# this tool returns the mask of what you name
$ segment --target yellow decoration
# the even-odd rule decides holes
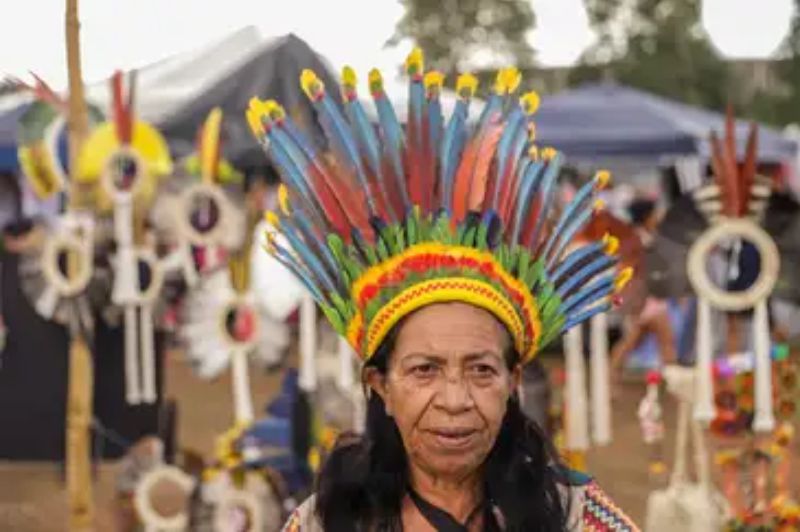
[[[415,47],[407,57],[405,64],[406,71],[410,75],[418,75],[423,73],[424,69],[424,55],[420,47]]]
[[[520,104],[523,110],[526,115],[531,115],[535,113],[538,109],[540,104],[540,98],[538,94],[534,91],[530,91],[522,96],[520,99]]]
[[[371,69],[368,75],[368,79],[370,87],[372,91],[383,91],[383,78],[381,72],[377,69]]]
[[[265,214],[265,219],[269,224],[275,228],[281,227],[280,226],[280,222],[278,216],[272,211],[267,211]]]
[[[605,252],[610,255],[616,254],[619,248],[619,239],[607,233],[603,237],[603,241],[605,245]]]
[[[310,99],[315,99],[324,89],[324,85],[315,72],[309,69],[302,70],[300,81],[303,89]]]
[[[532,161],[537,162],[540,160],[540,155],[538,147],[535,145],[531,145],[528,151],[528,156]]]
[[[626,267],[619,273],[614,283],[615,291],[619,292],[626,286],[633,276],[633,267]]]
[[[498,71],[495,83],[495,93],[499,95],[509,94],[515,92],[521,81],[521,74],[516,67],[507,67]]]
[[[606,170],[601,170],[596,173],[595,177],[595,181],[599,189],[604,189],[609,185],[611,181],[611,173]]]
[[[78,157],[77,170],[73,177],[80,184],[94,184],[98,181],[104,170],[108,157],[120,148],[121,144],[116,134],[114,122],[104,122],[94,129],[83,146]],[[171,174],[173,170],[173,165],[166,140],[154,127],[144,122],[138,120],[134,123],[132,137],[131,148],[137,152],[146,165],[145,173],[153,178],[159,178]]]
[[[222,111],[219,107],[215,107],[209,114],[203,126],[202,130],[201,151],[200,155],[201,161],[201,176],[204,183],[212,183],[218,176],[219,171],[220,149],[220,133],[223,115]]]
[[[557,151],[557,150],[551,147],[545,147],[542,151],[542,156],[543,160],[548,161],[554,158],[558,152]]]
[[[471,98],[476,92],[478,85],[478,79],[473,75],[469,73],[464,73],[459,76],[457,80],[456,89],[459,96],[463,98]]]
[[[246,116],[248,124],[252,132],[256,138],[261,139],[265,139],[265,130],[261,121],[261,116],[255,109],[251,100],[250,106],[246,112]]]
[[[52,156],[43,141],[38,141],[30,145],[18,147],[18,157],[21,169],[35,194],[40,199],[47,199],[64,188],[64,180],[55,166],[59,163]]]
[[[288,189],[285,184],[281,183],[278,189],[278,200],[279,206],[284,215],[290,215],[290,204],[288,194]]]
[[[404,290],[381,308],[367,329],[367,358],[372,356],[393,326],[405,316],[424,306],[439,302],[461,301],[480,307],[494,314],[509,330],[514,339],[515,345],[523,360],[527,360],[535,349],[535,340],[530,344],[533,348],[526,348],[526,342],[523,322],[513,305],[496,289],[484,281],[460,277],[435,279],[418,283]],[[356,338],[350,338],[352,344],[357,345]]]
[[[349,66],[345,66],[342,70],[341,81],[343,86],[350,88],[355,89],[357,82],[357,77],[355,72],[353,68]]]
[[[435,71],[431,71],[426,73],[424,79],[424,86],[429,90],[440,90],[443,85],[444,81],[444,76],[441,72]]]

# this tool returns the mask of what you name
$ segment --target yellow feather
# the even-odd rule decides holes
[[[312,70],[308,69],[304,69],[301,74],[300,82],[304,91],[310,99],[316,99],[324,90],[324,84]]]
[[[220,132],[223,115],[222,111],[219,107],[215,107],[209,114],[203,126],[200,147],[201,171],[201,177],[204,183],[210,183],[214,181],[218,173],[218,168],[220,144]]]
[[[603,189],[607,187],[610,183],[611,179],[611,173],[606,170],[601,170],[596,173],[595,177],[595,181],[599,189]]]
[[[478,79],[473,75],[469,73],[464,73],[458,77],[456,85],[456,90],[459,96],[466,99],[472,98],[476,91],[478,86]]]
[[[614,285],[615,291],[618,292],[622,290],[628,283],[632,279],[633,273],[633,267],[627,267],[621,270],[616,279]]]
[[[278,200],[281,210],[287,217],[290,213],[290,204],[288,194],[288,188],[284,184],[280,184],[278,191]]]
[[[619,239],[608,233],[603,236],[604,249],[607,255],[615,255],[619,248]]]
[[[431,71],[426,73],[424,79],[424,86],[428,89],[441,89],[444,81],[444,76],[441,72],[435,71]]]
[[[530,91],[522,96],[520,99],[520,104],[523,110],[526,115],[531,115],[535,113],[538,109],[540,104],[540,98],[538,94],[534,91]]]
[[[507,67],[509,68],[504,68],[498,71],[495,83],[495,90],[496,94],[500,95],[512,93],[517,89],[521,81],[521,74],[516,67]]]
[[[252,132],[257,139],[262,140],[265,138],[265,131],[263,125],[261,121],[261,115],[256,111],[252,105],[246,110],[246,116],[248,124]]]
[[[405,64],[406,70],[409,75],[415,75],[422,74],[424,70],[424,55],[420,47],[415,47],[407,57]]]
[[[355,89],[357,85],[357,77],[354,69],[349,66],[345,66],[342,71],[341,80],[342,85],[346,87],[351,89]]]
[[[265,214],[265,218],[268,223],[276,229],[280,227],[280,221],[278,216],[272,211],[267,211]]]
[[[383,91],[383,78],[381,72],[377,69],[373,69],[369,71],[368,78],[371,92]]]

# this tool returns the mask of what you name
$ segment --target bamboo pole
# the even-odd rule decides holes
[[[91,530],[93,521],[93,500],[90,455],[91,451],[90,426],[92,415],[93,381],[93,362],[86,340],[79,331],[73,329],[70,349],[68,399],[67,397],[66,448],[66,463],[67,489],[69,503],[69,531]],[[66,0],[65,25],[67,62],[69,83],[69,111],[68,115],[70,172],[75,172],[81,147],[88,134],[88,119],[83,87],[80,51],[80,27],[78,11],[78,0]],[[81,196],[77,180],[72,178],[68,209],[78,208],[81,204]],[[70,271],[76,266],[72,263]]]

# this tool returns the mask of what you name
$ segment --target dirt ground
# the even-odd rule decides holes
[[[636,413],[637,405],[643,393],[643,384],[627,383],[614,403],[614,441],[609,446],[592,450],[588,457],[588,468],[614,500],[639,524],[643,521],[647,496],[650,489],[647,473],[647,454],[641,440]],[[66,530],[66,497],[59,465],[43,463],[0,463],[0,532],[53,532]],[[168,363],[168,394],[179,400],[179,445],[210,455],[213,449],[215,437],[229,426],[232,420],[232,402],[228,375],[212,383],[198,381],[180,360],[173,358]],[[116,464],[107,462],[99,467],[95,485],[96,531],[113,531],[113,493]],[[277,390],[280,377],[276,375],[251,375],[256,408],[264,405]],[[665,401],[667,427],[674,426],[675,404]],[[667,447],[671,452],[672,436],[668,430]]]

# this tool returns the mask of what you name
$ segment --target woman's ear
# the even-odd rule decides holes
[[[383,401],[386,408],[387,415],[391,415],[391,408],[388,396],[386,382],[386,375],[382,373],[375,367],[365,367],[362,374],[362,379],[373,393],[377,393]]]

